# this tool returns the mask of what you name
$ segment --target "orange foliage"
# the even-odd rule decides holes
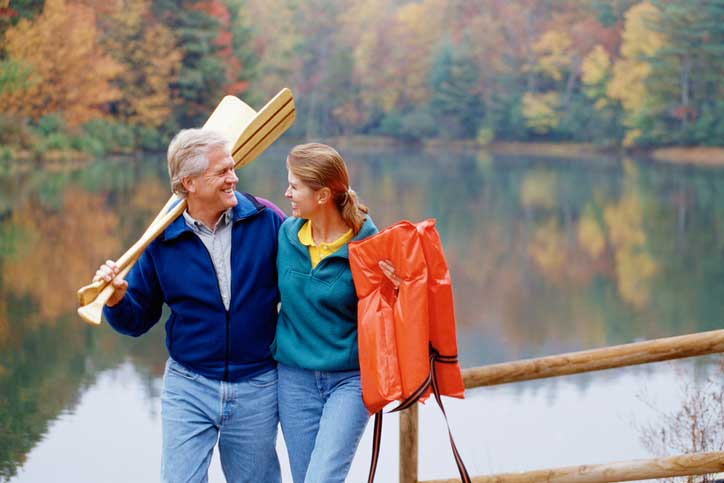
[[[43,13],[32,21],[24,19],[5,33],[5,47],[8,57],[31,66],[33,71],[31,81],[25,89],[6,92],[0,95],[0,103],[6,113],[26,115],[36,119],[48,113],[61,113],[69,126],[76,126],[88,120],[102,115],[101,106],[120,97],[120,92],[110,83],[123,69],[100,49],[97,40],[98,34],[93,10],[85,6],[60,0],[46,0]]]

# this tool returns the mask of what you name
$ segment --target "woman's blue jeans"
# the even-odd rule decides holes
[[[283,434],[289,457],[294,483],[323,483],[344,482],[369,417],[362,400],[359,370],[331,372],[300,369],[278,364],[279,415]]]
[[[162,426],[163,438],[161,476],[162,481],[167,483],[190,482],[207,482],[208,470],[214,447],[218,440],[220,460],[223,472],[228,482],[277,483],[281,481],[279,462],[275,448],[278,422],[277,399],[277,370],[273,369],[241,382],[226,382],[208,379],[188,369],[169,358],[166,367],[162,397]]]

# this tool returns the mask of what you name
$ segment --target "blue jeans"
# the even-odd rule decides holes
[[[273,369],[241,382],[226,382],[208,379],[187,369],[169,357],[166,366],[162,399],[162,428],[163,436],[161,478],[165,483],[190,482],[208,482],[208,470],[214,447],[218,440],[220,460],[227,482],[277,483],[281,482],[280,469],[275,447],[278,421],[277,398],[277,370]]]
[[[359,371],[327,372],[301,369],[278,364],[279,415],[284,439],[287,447],[294,483],[321,483],[344,482],[363,432],[369,419],[369,415],[362,401]]]

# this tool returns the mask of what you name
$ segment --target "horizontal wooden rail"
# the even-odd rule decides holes
[[[466,388],[495,385],[581,373],[641,364],[724,352],[724,329],[706,332],[659,339],[551,356],[490,365],[467,369],[462,371],[464,382]]]
[[[601,483],[642,480],[724,472],[724,452],[707,452],[643,460],[637,460],[595,465],[586,465],[516,473],[508,473],[485,476],[477,476],[472,478],[472,483]],[[448,479],[444,480],[427,480],[419,483],[450,483],[459,482],[459,479]]]

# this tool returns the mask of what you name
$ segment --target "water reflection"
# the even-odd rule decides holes
[[[379,227],[401,219],[437,218],[454,282],[463,367],[718,328],[724,301],[724,170],[656,165],[630,159],[583,162],[463,153],[341,148],[352,169],[353,187],[368,205]],[[134,160],[107,160],[80,168],[51,172],[30,169],[0,178],[0,479],[12,477],[61,413],[74,410],[88,388],[97,386],[99,375],[130,360],[148,400],[155,400],[165,357],[162,326],[136,341],[119,336],[107,327],[86,328],[75,315],[75,289],[87,282],[100,260],[116,256],[133,243],[169,195],[162,156]],[[287,210],[284,194],[286,146],[276,146],[240,173],[240,187],[269,198]],[[582,390],[601,382],[598,375],[576,377],[575,386]],[[626,373],[643,380],[652,377],[647,367]],[[565,392],[553,383],[548,398],[562,398]],[[513,385],[509,391],[525,393],[536,385]]]

